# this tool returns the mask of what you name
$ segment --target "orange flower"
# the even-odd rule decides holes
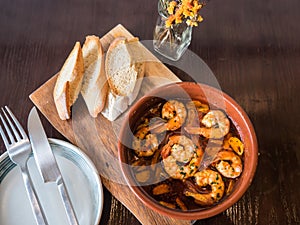
[[[174,14],[175,6],[176,8],[177,2],[175,1],[171,1],[168,6],[167,10],[170,15]]]
[[[175,15],[170,15],[166,21],[165,24],[167,28],[171,27],[172,25],[175,20]]]
[[[200,14],[197,19],[198,22],[202,22],[203,20],[203,18]]]
[[[193,7],[192,4],[192,0],[182,0],[182,5],[183,5],[190,9]]]
[[[198,23],[195,21],[188,19],[186,22],[188,25],[193,27],[194,26],[198,26]]]
[[[198,14],[200,10],[203,6],[204,5],[197,0],[176,0],[178,1],[173,0],[168,3],[167,11],[168,11],[169,16],[167,20],[166,21],[166,27],[170,27],[174,24],[178,24],[183,22],[184,21],[190,26],[198,26],[198,22],[202,22],[203,20],[202,16]]]
[[[199,10],[202,8],[202,4],[198,4],[200,3],[196,0],[194,0],[193,3],[194,6],[193,6],[192,10],[194,14],[198,14]]]
[[[183,12],[183,8],[181,7],[177,9],[175,13],[175,19],[176,17],[175,23],[178,23],[176,24],[181,23],[182,23]]]

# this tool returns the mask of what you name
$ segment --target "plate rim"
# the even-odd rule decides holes
[[[100,221],[102,215],[104,202],[104,195],[102,182],[99,173],[91,159],[78,147],[66,141],[54,138],[48,138],[48,140],[50,144],[54,144],[65,147],[70,149],[80,156],[87,164],[93,174],[93,177],[96,177],[95,181],[98,187],[99,193],[99,210],[97,210],[97,212],[94,225],[99,225]],[[6,151],[0,155],[0,162],[1,162],[7,158],[9,158],[8,152]]]

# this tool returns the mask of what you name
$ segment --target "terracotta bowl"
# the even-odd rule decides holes
[[[255,173],[257,162],[258,150],[256,136],[252,124],[244,110],[230,97],[221,91],[207,85],[190,82],[179,82],[160,87],[153,90],[133,105],[124,122],[121,129],[118,146],[120,163],[123,174],[127,183],[133,192],[145,205],[161,214],[178,219],[192,220],[197,219],[202,219],[214,216],[224,211],[238,201],[244,194],[251,183]],[[184,98],[190,98],[200,100],[207,103],[211,106],[223,109],[237,128],[245,147],[244,154],[244,164],[243,171],[231,194],[215,205],[209,208],[205,209],[182,211],[167,208],[161,205],[143,190],[137,183],[128,164],[128,148],[125,146],[131,146],[132,136],[132,132],[139,118],[144,115],[146,111],[161,101],[161,98],[165,99]]]

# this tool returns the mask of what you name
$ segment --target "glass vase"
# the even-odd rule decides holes
[[[154,31],[153,44],[155,51],[156,51],[165,57],[171,60],[175,61],[179,60],[189,46],[191,42],[192,36],[192,27],[188,25],[184,22],[178,24],[174,24],[170,27],[166,27],[165,22],[167,19],[167,10],[165,5],[167,1],[160,0],[158,3],[158,12],[159,14]]]

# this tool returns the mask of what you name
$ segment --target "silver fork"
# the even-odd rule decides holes
[[[2,115],[0,111],[0,116],[1,120],[6,132],[6,135],[0,124],[0,132],[4,143],[7,149],[10,159],[16,164],[20,167],[27,194],[31,204],[31,207],[33,211],[36,223],[36,224],[41,225],[48,225],[44,214],[42,210],[30,177],[27,165],[27,162],[31,153],[31,145],[27,135],[22,127],[14,115],[6,105],[4,110],[2,107]]]

